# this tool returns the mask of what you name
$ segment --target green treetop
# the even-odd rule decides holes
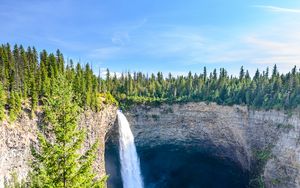
[[[70,85],[64,76],[59,75],[52,83],[52,94],[44,100],[44,104],[45,118],[43,131],[49,136],[45,136],[45,134],[39,133],[39,147],[32,150],[34,158],[33,163],[33,169],[31,177],[31,187],[65,187],[79,188],[86,187],[104,187],[106,177],[97,180],[96,175],[93,171],[92,165],[95,159],[98,144],[96,143],[83,154],[80,153],[85,139],[85,132],[79,129],[78,124],[79,108],[77,104],[73,102],[73,94],[71,84]],[[52,139],[50,135],[54,134]]]

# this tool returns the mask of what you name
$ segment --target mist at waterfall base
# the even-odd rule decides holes
[[[249,182],[248,173],[244,171],[235,164],[227,160],[213,157],[212,153],[200,150],[197,148],[179,146],[171,144],[154,147],[137,146],[136,150],[140,159],[140,166],[144,188],[149,188],[196,188],[200,187],[207,188],[241,188],[248,187]],[[120,136],[118,131],[116,136],[116,134],[108,138],[106,142],[105,157],[106,167],[106,171],[109,175],[108,184],[109,188],[124,188],[121,173],[120,144],[115,138]]]

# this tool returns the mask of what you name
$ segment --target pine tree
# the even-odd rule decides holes
[[[10,121],[12,122],[16,120],[21,110],[21,99],[20,94],[14,91],[13,90],[10,94],[10,97],[8,103],[9,101],[9,113]]]
[[[44,96],[48,96],[50,93],[50,80],[49,75],[51,70],[49,65],[47,52],[44,49],[43,51],[40,55],[40,67],[41,85],[41,95]]]
[[[110,92],[111,86],[111,78],[109,69],[107,69],[106,72],[106,84],[107,82],[106,87],[108,92]]]
[[[204,67],[203,74],[204,81],[206,81],[207,75],[207,71],[206,67]]]
[[[52,140],[41,133],[38,134],[39,144],[39,148],[32,149],[32,153],[34,157],[33,164],[33,170],[31,176],[31,187],[61,187],[65,188],[70,187],[74,188],[89,187],[104,187],[106,177],[99,180],[96,179],[96,175],[92,169],[92,165],[95,158],[98,145],[97,143],[93,144],[91,148],[81,155],[79,151],[82,148],[85,137],[85,133],[81,130],[80,131],[77,124],[78,122],[79,108],[77,104],[73,102],[73,94],[71,84],[69,84],[65,77],[60,75],[55,79],[53,80],[52,89],[52,94],[45,101],[45,123],[44,121],[45,131],[53,135]]]
[[[3,86],[3,85],[0,80],[0,121],[2,121],[4,119],[5,115],[5,92]]]
[[[240,68],[239,81],[240,79],[240,81],[244,78],[245,74],[243,66]]]
[[[34,113],[37,107],[38,101],[38,94],[36,86],[36,83],[34,82],[30,83],[32,84],[31,89],[31,118],[35,117],[34,116]]]

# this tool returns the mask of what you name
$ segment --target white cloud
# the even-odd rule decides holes
[[[248,37],[245,42],[249,49],[249,62],[258,65],[272,66],[276,63],[282,71],[282,72],[286,72],[290,71],[292,67],[296,65],[300,65],[300,40],[292,40],[294,41],[287,40],[283,40],[283,38],[271,39],[268,40],[264,38],[252,37]]]
[[[128,32],[115,32],[112,37],[111,40],[112,43],[116,45],[120,45],[122,46],[124,45],[130,41],[130,38]]]
[[[115,56],[121,52],[121,48],[120,47],[110,46],[108,47],[103,47],[92,50],[88,55],[90,58],[94,58],[99,60],[103,60],[111,58]]]
[[[107,68],[101,68],[100,70],[100,74],[101,78],[105,79],[107,75]],[[110,71],[110,75],[112,78],[115,74],[117,77],[118,78],[120,78],[122,73],[114,71],[108,70]]]
[[[262,5],[255,5],[254,7],[262,8],[262,9],[273,12],[282,13],[300,13],[300,9],[286,8],[276,6]]]
[[[165,32],[161,33],[157,33],[155,37],[149,39],[146,44],[147,48],[152,48],[146,53],[154,54],[152,55],[167,56],[171,56],[169,55],[176,56],[178,55],[181,56],[183,52],[186,56],[193,56],[200,50],[204,47],[204,39],[201,34],[195,31],[173,31],[172,30]]]

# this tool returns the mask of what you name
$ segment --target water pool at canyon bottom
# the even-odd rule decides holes
[[[141,148],[137,147],[137,151],[139,155],[142,174],[143,175],[144,185],[147,188],[195,188],[201,187],[206,188],[246,188],[249,182],[248,173],[244,171],[235,164],[224,159],[214,157],[209,153],[200,152],[191,148],[187,148],[171,145],[164,145],[152,148],[145,147]],[[118,158],[118,147],[110,141],[108,139],[106,151],[106,169],[108,174],[110,174],[110,178],[108,181],[108,187],[115,188],[122,188],[122,180],[120,174],[120,162]]]

